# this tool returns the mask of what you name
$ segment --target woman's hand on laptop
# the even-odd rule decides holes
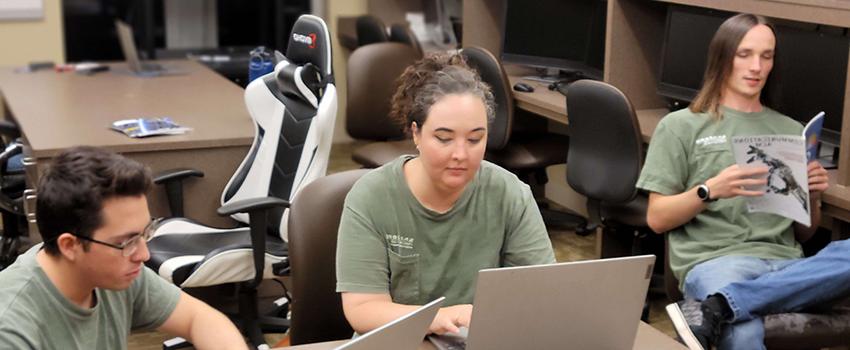
[[[459,327],[469,327],[473,306],[470,304],[461,304],[448,307],[441,308],[430,325],[429,332],[432,333],[441,335],[447,333],[460,333]]]

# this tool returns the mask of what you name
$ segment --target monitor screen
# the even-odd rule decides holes
[[[823,140],[830,143],[837,144],[843,117],[850,40],[841,33],[828,33],[827,28],[801,28],[784,25],[776,25],[777,43],[776,64],[768,82],[768,88],[772,91],[768,104],[776,110],[806,124],[819,111],[825,111]]]
[[[501,56],[504,62],[514,63],[532,66],[570,70],[577,70],[585,75],[601,79],[604,61],[606,16],[607,12],[607,2],[603,0],[506,0],[501,30],[503,38]]]
[[[702,84],[703,76],[707,62],[708,47],[715,32],[726,18],[730,17],[731,13],[721,11],[690,7],[671,5],[668,9],[659,74],[658,93],[663,96],[678,100],[690,102],[696,95]]]

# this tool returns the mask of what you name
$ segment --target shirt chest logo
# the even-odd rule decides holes
[[[414,238],[410,237],[406,237],[398,234],[386,234],[385,237],[387,241],[389,246],[392,247],[404,249],[413,249]]]
[[[712,136],[708,136],[700,138],[695,141],[695,144],[700,147],[705,147],[713,145],[722,144],[726,144],[727,140],[726,135],[714,135]]]

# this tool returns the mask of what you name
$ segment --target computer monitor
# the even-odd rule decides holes
[[[503,14],[501,27],[503,40],[501,50],[501,58],[503,62],[546,68],[553,68],[578,73],[583,76],[601,79],[604,62],[606,16],[607,12],[607,2],[603,0],[506,0]]]
[[[724,20],[733,15],[728,12],[684,6],[672,5],[668,8],[659,73],[658,94],[679,101],[692,102],[702,84],[703,77],[707,62],[708,47],[714,34]]]
[[[805,124],[819,111],[826,112],[821,140],[838,146],[843,116],[850,40],[840,28],[823,27],[811,28],[779,24],[775,26],[777,37],[776,65],[768,82],[771,93],[769,105],[776,110]]]

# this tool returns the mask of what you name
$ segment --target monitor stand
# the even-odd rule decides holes
[[[837,169],[837,165],[839,152],[839,147],[828,143],[821,142],[818,152],[818,162],[826,169]],[[825,153],[822,155],[820,154]]]
[[[591,79],[593,78],[578,70],[567,70],[548,68],[537,68],[537,75],[522,76],[522,79],[547,83],[551,84],[566,85],[580,79]]]
[[[566,88],[572,83],[578,80],[585,79],[595,79],[592,77],[579,70],[567,70],[548,68],[536,68],[538,75],[523,76],[522,79],[541,82],[548,83],[548,90],[557,91],[566,96]]]
[[[521,77],[522,79],[540,82],[547,83],[552,83],[557,82],[560,78],[560,70],[551,68],[535,68],[537,75],[530,75]]]

